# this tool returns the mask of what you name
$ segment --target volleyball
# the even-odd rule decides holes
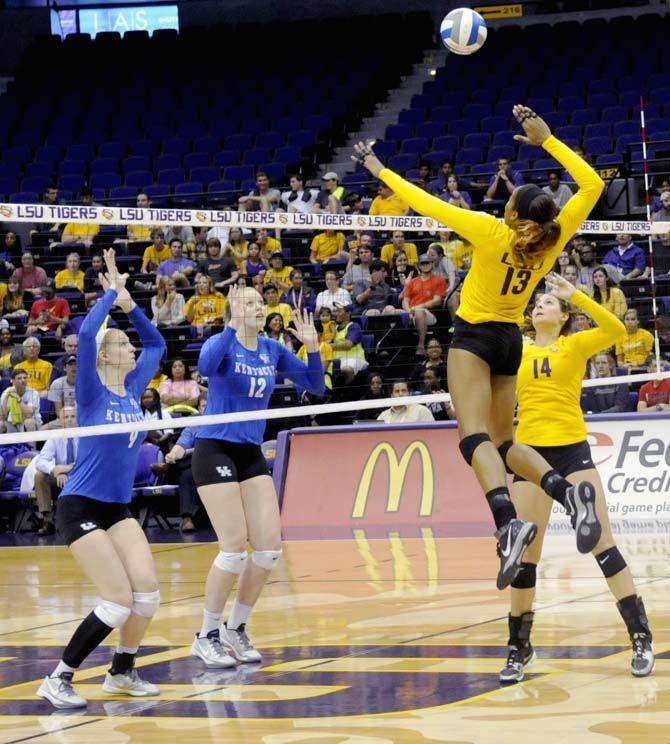
[[[482,47],[487,37],[487,27],[483,18],[474,10],[467,8],[459,8],[448,13],[443,20],[440,29],[440,34],[442,41],[449,51],[459,55],[470,55]]]

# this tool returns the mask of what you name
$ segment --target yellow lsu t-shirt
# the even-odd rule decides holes
[[[310,249],[317,261],[323,262],[340,252],[344,246],[345,240],[344,234],[338,232],[333,235],[329,235],[325,233],[318,234],[313,238]]]
[[[83,271],[79,270],[76,275],[72,275],[66,268],[56,273],[54,281],[56,288],[61,288],[75,284],[81,293],[84,291],[84,278],[85,276]]]
[[[97,235],[100,231],[100,227],[98,224],[90,223],[77,224],[75,223],[67,223],[64,229],[62,236],[64,237],[91,238]]]
[[[381,260],[385,262],[391,269],[393,266],[394,258],[396,254],[395,246],[391,243],[383,246],[381,250]],[[412,243],[405,243],[403,246],[402,251],[407,257],[409,263],[415,266],[418,264],[418,253],[416,245]]]
[[[48,389],[49,383],[53,368],[53,365],[45,360],[38,359],[33,361],[25,360],[17,364],[14,369],[24,370],[27,374],[28,378],[28,386],[40,393]]]
[[[617,357],[622,356],[624,363],[631,363],[634,365],[641,365],[645,363],[652,351],[654,344],[654,336],[648,331],[640,328],[633,334],[627,333],[616,346],[616,353]]]
[[[281,296],[283,293],[283,288],[276,282],[281,282],[290,286],[292,286],[290,276],[293,269],[289,266],[286,266],[278,271],[272,268],[267,270],[264,276],[264,283],[271,283],[276,285],[279,293]]]
[[[128,235],[131,240],[140,241],[150,240],[151,233],[153,228],[148,225],[128,225]]]
[[[194,326],[200,325],[207,326],[213,325],[224,316],[227,300],[221,293],[217,293],[204,295],[195,295],[186,303],[185,310],[185,315],[189,315],[193,309],[193,317],[190,323]]]
[[[153,244],[146,248],[143,254],[143,263],[147,264],[149,271],[155,271],[160,263],[171,258],[171,252],[167,244],[163,244],[162,248],[158,251]]]
[[[281,302],[276,305],[272,306],[266,304],[266,317],[272,313],[279,313],[282,317],[285,328],[292,322],[292,310],[291,306],[286,303],[281,303]]]
[[[392,216],[403,216],[409,208],[409,204],[402,198],[396,194],[392,194],[391,196],[385,199],[380,196],[375,197],[370,206],[369,215]]]

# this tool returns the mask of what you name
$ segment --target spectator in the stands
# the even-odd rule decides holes
[[[251,211],[272,212],[276,210],[279,203],[281,194],[278,189],[272,188],[266,172],[258,171],[256,175],[256,186],[245,196],[240,197],[238,201],[239,211]]]
[[[184,427],[177,441],[166,455],[164,464],[156,464],[160,472],[168,471],[168,479],[170,479],[169,468],[176,468],[175,478],[179,487],[179,507],[181,518],[180,530],[185,533],[193,532],[195,528],[193,519],[199,507],[199,500],[191,468],[191,457],[194,447],[197,431],[196,427]],[[198,407],[200,412],[204,412],[204,402],[200,402]]]
[[[255,240],[256,243],[260,248],[263,259],[268,260],[272,253],[283,250],[279,240],[269,235],[269,231],[265,228],[261,228],[256,231]]]
[[[177,290],[177,286],[174,278],[169,278],[164,282],[159,282],[156,295],[151,298],[152,322],[155,326],[164,327],[168,327],[183,324],[185,319],[185,299]]]
[[[0,395],[0,430],[4,433],[10,433],[28,431],[36,431],[42,424],[40,413],[40,397],[37,391],[28,385],[28,376],[25,370],[15,368],[11,375],[11,385]]]
[[[622,367],[626,367],[629,372],[638,371],[647,371],[652,360],[652,352],[654,344],[654,337],[650,332],[639,327],[639,321],[636,309],[628,309],[623,318],[626,332],[616,345],[617,364]]]
[[[281,313],[273,311],[267,314],[264,327],[264,332],[265,336],[279,342],[281,344],[291,351],[293,351],[292,337],[288,332]]]
[[[198,227],[193,230],[194,240],[192,243],[185,243],[183,247],[184,256],[194,261],[197,265],[208,256],[207,245],[207,233],[208,231],[206,227]]]
[[[325,212],[336,214],[344,212],[342,201],[345,189],[339,183],[339,178],[336,172],[330,171],[325,174],[322,179],[322,189],[318,192],[313,209],[314,213]]]
[[[54,380],[49,387],[48,391],[47,398],[54,403],[56,415],[60,416],[61,410],[66,406],[76,408],[75,389],[75,385],[77,373],[77,363],[76,356],[72,355],[67,357],[64,367],[65,371],[65,375]]]
[[[215,289],[220,291],[229,286],[237,282],[239,275],[236,263],[232,258],[222,255],[222,250],[220,241],[216,238],[207,239],[207,255],[200,263],[197,270],[196,282],[199,275],[205,275],[212,279]]]
[[[76,357],[78,349],[78,336],[75,334],[68,334],[63,341],[64,354],[57,359],[53,364],[53,370],[50,378],[52,382],[56,379],[65,375],[66,373],[65,366],[68,359],[73,356]]]
[[[400,423],[410,423],[429,422],[434,421],[434,417],[430,410],[425,406],[417,404],[407,405],[394,406],[382,412],[377,418],[380,421],[391,424]],[[406,397],[410,397],[410,391],[407,382],[394,382],[392,389],[391,397],[395,398]]]
[[[346,192],[342,200],[343,209],[345,213],[353,215],[358,215],[366,213],[363,203],[363,195],[358,191],[349,191],[351,192]]]
[[[464,270],[466,271],[470,269],[473,251],[473,247],[471,243],[465,240],[460,240],[458,245],[452,254],[451,259],[455,269],[458,271]]]
[[[103,259],[101,254],[94,254],[91,258],[91,266],[84,271],[84,290],[85,298],[94,297],[102,293],[102,286],[100,282],[100,274],[105,272]]]
[[[369,278],[359,278],[354,283],[351,293],[356,303],[355,310],[367,316],[394,315],[402,312],[393,305],[394,292],[386,282],[387,265],[379,260],[375,260],[370,264]]]
[[[352,305],[336,303],[334,309],[336,325],[336,332],[331,344],[334,360],[339,360],[340,370],[344,377],[346,385],[351,383],[355,376],[369,366],[365,357],[365,353],[362,343],[362,329],[358,323],[351,321]]]
[[[272,313],[279,313],[284,321],[284,326],[288,327],[292,321],[292,311],[290,306],[286,303],[280,301],[280,296],[276,285],[267,283],[263,286],[263,297],[266,304],[266,318]]]
[[[52,439],[47,441],[35,461],[35,470],[34,489],[37,506],[42,518],[42,524],[36,533],[39,537],[56,533],[53,517],[54,507],[58,495],[67,482],[69,474],[74,466],[79,443],[78,438],[68,439]],[[77,427],[76,410],[72,405],[61,409],[56,428],[66,428]]]
[[[435,370],[429,368],[424,371],[418,393],[421,395],[446,394],[446,390],[442,387],[442,383]],[[426,406],[433,416],[434,420],[439,421],[454,419],[456,418],[453,405],[449,396],[447,400],[440,402],[428,403]]]
[[[613,283],[604,267],[596,267],[592,272],[593,286],[592,295],[594,300],[614,314],[622,320],[628,309],[626,298],[622,290]]]
[[[163,407],[159,393],[155,388],[147,387],[141,395],[140,400],[140,408],[145,421],[171,421],[172,417],[167,410]],[[167,428],[165,429],[156,429],[147,432],[145,441],[158,446],[165,452],[169,440],[173,433],[173,429]]]
[[[191,278],[195,271],[196,267],[193,261],[183,256],[182,243],[180,239],[173,239],[168,246],[172,257],[160,263],[157,272],[157,283],[164,281],[168,278],[174,279],[178,286],[187,287],[191,285]]]
[[[454,318],[460,302],[460,293],[456,291],[456,271],[452,261],[447,258],[444,254],[444,250],[440,244],[433,244],[427,249],[426,254],[432,259],[434,275],[444,277],[447,283],[448,308]]]
[[[168,379],[162,382],[159,387],[159,392],[162,406],[169,407],[177,405],[183,405],[197,408],[200,391],[197,382],[191,378],[190,370],[185,360],[181,358],[175,358],[171,364]]]
[[[264,288],[264,284],[263,275],[259,274],[258,275],[251,277],[251,284],[252,288],[256,290],[261,297],[263,297]],[[239,286],[246,286],[247,280],[243,276],[238,281]],[[240,284],[241,281],[244,284]]]
[[[281,251],[277,251],[271,255],[269,263],[271,265],[264,275],[264,282],[274,284],[279,290],[280,297],[284,297],[292,285],[291,278],[292,267],[284,265],[284,257]]]
[[[135,242],[153,240],[151,234],[153,231],[151,225],[141,224],[134,224],[132,225],[128,225],[127,232],[127,238],[128,242]],[[147,209],[151,207],[151,199],[146,193],[142,192],[136,196],[136,204],[137,208]],[[143,273],[147,273],[145,270]]]
[[[149,382],[147,387],[152,389],[158,392],[162,383],[168,379],[167,375],[163,372],[163,368],[160,362],[152,378]]]
[[[332,381],[332,368],[333,352],[330,343],[320,340],[319,345],[319,352],[324,374],[324,382],[327,389],[331,391],[333,386]],[[306,346],[302,344],[295,355],[306,364],[308,363],[307,352]],[[326,400],[322,395],[321,400]]]
[[[31,294],[36,297],[41,293],[41,289],[47,281],[47,275],[43,268],[36,266],[34,260],[33,254],[27,251],[21,256],[21,266],[14,271],[12,277],[20,281],[23,291]]]
[[[617,246],[611,249],[605,256],[602,263],[606,265],[611,265],[617,268],[621,279],[632,279],[639,276],[645,275],[647,271],[646,256],[644,251],[640,247],[633,243],[632,238],[629,234],[619,233],[616,237]]]
[[[577,234],[571,241],[569,254],[570,258],[578,268],[578,282],[590,288],[593,288],[593,272],[598,265],[594,248],[594,244],[588,242],[583,235]]]
[[[570,255],[567,250],[562,250],[559,254],[556,259],[553,269],[553,271],[563,276],[566,268],[570,262]]]
[[[656,319],[656,327],[659,339],[659,347],[660,355],[663,367],[666,371],[670,368],[670,316],[662,315]],[[0,338],[3,331],[0,329]]]
[[[349,305],[352,301],[350,293],[339,286],[337,274],[333,271],[326,271],[325,278],[326,289],[318,294],[316,300],[316,309],[317,315],[322,307],[327,307],[332,311],[336,303],[344,305]]]
[[[260,247],[257,243],[251,242],[248,248],[248,253],[247,257],[241,266],[240,275],[251,278],[256,276],[260,276],[264,278],[265,274],[269,267],[269,260],[264,257]]]
[[[651,215],[652,222],[665,222],[670,221],[670,190],[668,191],[664,191],[660,196],[660,208]]]
[[[450,204],[466,209],[472,209],[472,200],[470,194],[461,188],[458,176],[454,174],[450,174],[447,180],[447,187],[440,195],[440,199]]]
[[[498,172],[490,178],[488,189],[485,196],[485,201],[493,201],[506,203],[516,187],[520,186],[524,183],[522,173],[512,170],[510,159],[506,157],[500,157],[497,162]]]
[[[348,254],[344,251],[345,237],[343,233],[332,230],[327,230],[322,233],[317,234],[313,239],[310,246],[310,262],[314,264],[325,264],[332,261],[343,261],[348,259]]]
[[[195,240],[193,229],[189,226],[167,226],[165,233],[165,240],[168,246],[173,239],[180,240],[182,243],[184,256],[186,253],[186,246],[194,244]]]
[[[336,332],[336,324],[333,318],[332,310],[326,306],[322,306],[317,312],[318,317],[317,326],[318,330],[320,327],[319,341],[322,342],[330,343],[334,337]]]
[[[401,252],[395,256],[390,276],[390,284],[397,290],[401,290],[410,280],[418,275],[418,269],[416,265],[410,264],[405,252]]]
[[[46,397],[47,395],[53,367],[51,363],[45,360],[39,358],[41,347],[40,341],[35,337],[31,337],[25,339],[22,345],[23,349],[24,360],[14,366],[15,371],[22,370],[26,372],[28,380],[28,385],[38,393],[41,397]]]
[[[580,310],[578,310],[572,314],[569,329],[570,334],[592,329],[593,325],[592,321],[586,313]]]
[[[426,345],[426,357],[416,365],[411,374],[410,380],[417,385],[423,379],[425,370],[433,370],[435,373],[440,383],[440,387],[447,388],[447,378],[446,361],[443,355],[443,349],[440,341],[436,338],[431,338]]]
[[[223,325],[226,302],[225,297],[215,289],[211,277],[201,274],[196,281],[194,294],[188,301],[185,306],[184,312],[186,320],[197,329],[197,336],[202,337],[205,328]]]
[[[444,277],[434,275],[432,259],[425,253],[419,259],[419,275],[407,282],[401,295],[403,309],[409,313],[411,322],[415,325],[419,337],[416,351],[417,355],[425,355],[425,343],[428,327],[435,325],[437,321],[436,317],[431,311],[441,307],[447,293],[447,285]]]
[[[658,211],[661,207],[661,194],[670,191],[670,177],[665,176],[661,178],[660,185],[655,188],[656,193],[653,198],[651,208],[652,213]]]
[[[230,257],[235,263],[239,271],[244,260],[248,257],[248,252],[249,242],[245,237],[241,228],[237,227],[230,228],[228,242],[224,246],[223,255]]]
[[[153,243],[144,250],[140,273],[145,274],[155,273],[162,262],[168,260],[171,256],[170,248],[165,242],[165,236],[162,228],[154,228],[150,233],[150,238]]]
[[[373,260],[373,255],[371,245],[371,239],[369,235],[362,235],[358,246],[350,248],[349,259],[345,273],[341,281],[342,287],[351,292],[355,284],[364,281],[370,281],[370,267]]]
[[[670,274],[670,231],[657,235],[653,245],[654,255],[654,267],[656,276],[666,274]]]
[[[541,189],[550,196],[558,209],[562,209],[572,197],[573,193],[569,186],[561,181],[561,172],[558,170],[550,170],[548,173],[548,185]]]
[[[28,311],[24,305],[24,295],[20,280],[16,276],[12,276],[8,279],[7,286],[7,291],[2,301],[2,315],[3,319],[25,319],[28,315]]]
[[[373,235],[369,232],[355,231],[345,237],[345,250],[350,254],[363,245],[365,245],[374,251],[374,240]]]
[[[403,231],[399,230],[395,230],[392,234],[392,242],[384,245],[381,250],[380,258],[390,266],[393,265],[396,256],[401,253],[405,254],[409,262],[416,265],[418,262],[418,253],[416,245],[412,243],[405,242],[405,237]]]
[[[418,170],[418,175],[412,179],[412,182],[419,186],[426,191],[430,191],[430,185],[432,181],[432,169],[431,164],[427,161],[421,161]]]
[[[372,216],[403,216],[409,211],[409,205],[392,191],[384,182],[380,182],[378,186],[378,194],[373,200],[370,206],[369,213]]]
[[[386,397],[384,382],[382,375],[378,373],[372,373],[369,378],[368,383],[368,387],[365,393],[360,398],[361,401],[372,400],[380,400]],[[363,409],[357,412],[356,416],[357,420],[362,421],[376,420],[379,413],[379,409],[373,408],[371,409]]]
[[[0,373],[4,379],[8,379],[13,365],[23,358],[22,347],[14,343],[12,333],[9,327],[0,327]]]
[[[436,230],[436,239],[429,244],[429,248],[438,243],[442,248],[445,256],[453,262],[453,258],[454,254],[459,247],[463,245],[462,240],[453,231],[447,230]]]
[[[100,225],[95,223],[67,223],[62,233],[60,243],[74,243],[83,245],[88,248],[93,244],[94,238],[100,233]]]
[[[448,186],[448,180],[454,171],[454,165],[452,159],[445,159],[441,165],[440,173],[437,178],[430,182],[429,189],[435,194],[440,194],[446,190]]]
[[[26,332],[29,336],[39,333],[55,333],[56,338],[61,338],[65,329],[69,322],[71,311],[68,301],[63,297],[56,296],[54,287],[51,282],[47,282],[42,288],[41,297],[33,302],[30,312]]]
[[[584,388],[581,397],[581,408],[586,413],[615,413],[632,411],[633,407],[629,399],[629,389],[627,384],[604,384],[592,387]],[[608,378],[616,376],[616,362],[610,353],[605,351],[597,354],[593,360],[593,371],[592,378]]]
[[[311,212],[316,202],[317,191],[313,189],[306,189],[303,176],[299,174],[295,174],[290,177],[289,183],[290,185],[290,191],[286,191],[281,194],[280,201],[284,210],[289,213],[297,213],[306,214]]]
[[[85,276],[80,267],[80,257],[78,253],[74,252],[69,254],[66,259],[66,267],[56,273],[54,281],[56,289],[66,289],[72,291],[84,292],[84,288]]]
[[[670,411],[670,379],[657,379],[646,382],[640,389],[637,407],[637,411],[644,413],[665,412]]]
[[[86,316],[82,314],[70,318],[67,330],[70,334],[78,334],[84,321]],[[94,307],[98,300],[97,295],[91,295],[86,301],[86,310],[87,312]],[[109,316],[107,322],[107,327],[111,328],[119,326],[113,318],[114,317]]]
[[[570,262],[564,267],[563,274],[563,278],[568,281],[580,291],[588,294],[589,290],[589,287],[579,284],[578,280],[579,272],[578,267],[574,263]]]
[[[313,311],[316,301],[316,297],[313,289],[304,282],[304,274],[301,268],[293,268],[290,275],[291,287],[286,293],[283,298],[284,300],[292,309]]]
[[[20,240],[16,232],[12,230],[8,230],[0,239],[0,260],[6,264],[5,268],[12,271],[14,266],[19,263],[22,253]],[[12,268],[8,267],[12,264]]]

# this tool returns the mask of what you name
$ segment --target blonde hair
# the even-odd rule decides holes
[[[522,262],[532,262],[546,253],[555,245],[559,238],[561,230],[560,226],[555,220],[539,223],[529,219],[521,219],[516,221],[514,228],[516,235],[516,239],[513,247],[516,255]]]

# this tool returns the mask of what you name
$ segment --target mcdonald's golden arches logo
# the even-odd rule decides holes
[[[426,517],[432,515],[434,500],[434,473],[432,459],[428,448],[425,442],[417,440],[410,443],[399,459],[394,446],[387,442],[377,444],[366,461],[358,486],[352,513],[352,518],[360,518],[364,516],[370,491],[379,460],[385,455],[388,467],[389,485],[386,507],[386,512],[399,512],[407,471],[413,456],[418,453],[422,467],[422,476],[420,490],[421,494],[420,499],[419,516]]]

